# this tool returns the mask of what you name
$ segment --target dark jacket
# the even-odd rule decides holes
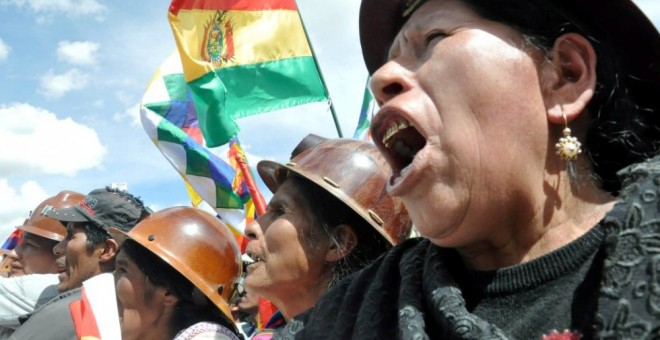
[[[81,299],[81,289],[77,288],[60,294],[28,316],[28,319],[11,335],[10,340],[28,340],[32,339],[37,340],[49,339],[66,340],[70,339],[75,340],[77,337],[74,327],[69,306],[70,303]]]

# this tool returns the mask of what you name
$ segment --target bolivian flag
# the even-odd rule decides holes
[[[327,100],[328,95],[321,79],[294,0],[173,0],[169,10],[169,19],[182,60],[185,80],[191,88],[200,123],[200,127],[208,145],[212,147],[226,144],[239,130],[234,120],[238,118],[312,102]]]

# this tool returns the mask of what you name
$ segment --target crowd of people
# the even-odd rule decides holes
[[[220,219],[205,211],[191,207],[172,207],[156,212],[150,211],[139,198],[125,191],[108,188],[96,189],[84,195],[66,190],[42,202],[19,229],[23,230],[22,241],[8,256],[10,270],[8,278],[0,279],[0,289],[7,291],[6,300],[0,302],[0,314],[5,318],[2,339],[80,339],[83,335],[74,324],[69,305],[82,299],[81,288],[83,282],[103,273],[114,273],[118,317],[122,339],[267,339],[294,316],[312,307],[320,295],[343,278],[367,265],[389,249],[409,236],[412,225],[402,201],[386,194],[386,183],[390,173],[387,163],[373,144],[364,141],[324,138],[309,134],[294,150],[291,161],[285,165],[265,160],[258,164],[259,174],[274,194],[266,212],[246,228],[246,236],[250,239],[246,252],[252,262],[246,269],[236,238]],[[258,330],[255,321],[259,302],[256,297],[268,299],[277,306],[278,312]]]
[[[632,0],[361,0],[360,31],[362,50],[379,110],[371,124],[373,143],[347,139],[328,139],[310,134],[295,148],[287,164],[261,160],[256,168],[273,195],[266,212],[244,229],[249,241],[243,255],[233,235],[219,218],[193,207],[173,207],[152,213],[139,198],[122,190],[97,188],[85,195],[65,190],[39,204],[22,226],[22,242],[9,256],[10,276],[0,279],[0,339],[78,339],[68,306],[81,299],[81,283],[102,273],[113,272],[122,339],[654,339],[660,337],[660,222],[660,33]],[[260,298],[269,300],[280,310],[262,328],[255,320]],[[421,237],[410,237],[413,227]]]

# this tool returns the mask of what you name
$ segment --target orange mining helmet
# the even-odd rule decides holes
[[[60,221],[50,218],[45,215],[47,211],[72,207],[79,203],[85,196],[80,193],[65,190],[52,197],[49,198],[40,203],[32,212],[29,218],[25,221],[23,225],[16,227],[22,230],[46,238],[57,241],[61,241],[66,235],[66,228]]]
[[[229,320],[233,320],[228,303],[232,294],[233,286],[242,274],[242,266],[240,249],[231,231],[216,217],[200,209],[189,207],[172,207],[157,212],[147,217],[126,233],[112,227],[112,234],[121,233],[128,237],[155,254],[171,266],[185,277],[218,307]]]
[[[258,171],[265,184],[273,193],[293,173],[318,185],[344,203],[370,224],[378,234],[394,245],[404,240],[409,236],[412,224],[407,211],[400,199],[387,195],[386,184],[390,176],[390,167],[373,144],[364,141],[345,139],[327,139],[316,141],[310,146],[294,156],[288,164],[284,165],[271,161],[260,161],[257,166]]]

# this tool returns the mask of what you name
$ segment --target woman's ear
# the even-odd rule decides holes
[[[342,224],[333,229],[331,237],[337,242],[331,242],[330,246],[326,254],[325,260],[328,262],[336,262],[350,254],[357,245],[358,240],[355,232],[352,227],[346,224]]]
[[[162,297],[163,305],[168,306],[175,306],[178,301],[178,299],[176,295],[172,293],[170,289],[169,288],[161,287],[156,287],[156,289],[160,289],[163,290],[158,293],[158,294],[162,294]]]
[[[593,95],[596,82],[596,66],[597,58],[592,44],[582,35],[575,33],[568,33],[557,38],[551,52],[551,59],[548,66],[552,67],[553,76],[544,78],[544,89],[549,122],[556,124],[564,124],[564,113],[568,122],[577,118],[586,108]]]

